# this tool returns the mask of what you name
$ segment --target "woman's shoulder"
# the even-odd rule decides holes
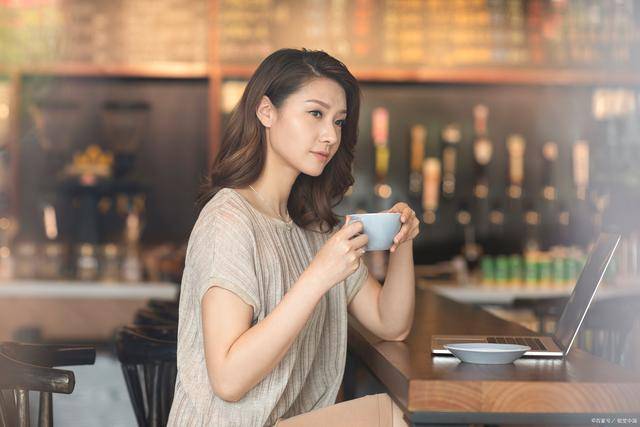
[[[252,247],[255,241],[253,225],[245,207],[228,189],[221,189],[204,206],[200,212],[190,234],[187,250],[187,258],[192,254],[210,254],[212,250],[228,249],[240,247]]]
[[[229,188],[222,188],[206,203],[200,212],[195,227],[206,225],[211,226],[215,223],[217,227],[228,228],[242,228],[244,229],[251,228],[251,219],[247,208],[242,201],[239,195]]]

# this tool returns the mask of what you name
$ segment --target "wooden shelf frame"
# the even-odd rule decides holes
[[[362,82],[389,83],[440,83],[463,84],[520,85],[619,85],[640,86],[640,73],[629,71],[579,70],[574,69],[477,67],[463,68],[439,68],[419,67],[414,69],[387,67],[377,69],[350,67],[354,75]],[[59,77],[95,77],[179,79],[248,79],[258,65],[244,65],[222,64],[214,57],[216,53],[211,53],[210,64],[182,63],[166,63],[118,65],[70,63],[49,64],[15,68],[0,67],[0,76],[19,74],[23,76],[40,75]]]
[[[349,67],[351,71],[358,80],[364,82],[389,83],[442,83],[465,84],[518,85],[541,85],[545,86],[562,85],[640,85],[640,74],[629,71],[581,70],[570,69],[528,68],[479,67],[461,68],[437,68],[421,67],[413,69],[388,67],[373,69],[367,68]],[[233,78],[248,79],[256,68],[249,65],[217,65],[218,73],[224,78]]]
[[[33,75],[42,75],[58,77],[108,77],[141,78],[180,79],[208,79],[208,65],[195,63],[177,63],[167,62],[165,63],[141,64],[125,64],[121,65],[111,64],[69,63],[48,64],[29,66],[16,68],[15,71],[24,76]],[[12,70],[0,68],[0,74]]]

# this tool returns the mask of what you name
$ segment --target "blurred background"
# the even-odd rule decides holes
[[[409,203],[424,223],[413,247],[419,286],[430,286],[455,299],[481,305],[539,330],[553,327],[553,310],[541,310],[537,300],[568,297],[594,238],[603,230],[623,233],[623,240],[608,271],[603,292],[613,298],[631,298],[640,292],[640,4],[632,0],[297,0],[0,0],[0,340],[101,342],[109,349],[115,327],[128,322],[148,299],[174,300],[181,277],[185,246],[197,214],[194,204],[200,183],[218,147],[221,132],[250,75],[263,58],[280,47],[322,49],[342,60],[362,83],[363,101],[353,174],[356,182],[336,210],[339,214],[381,211],[402,200]],[[384,280],[388,253],[370,252],[366,260],[373,275]],[[596,353],[607,347],[597,333],[586,331],[580,345]],[[628,316],[617,321],[625,337],[638,319]]]

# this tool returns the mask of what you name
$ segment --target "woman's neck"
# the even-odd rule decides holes
[[[291,186],[275,185],[275,183],[269,182],[265,177],[261,177],[250,185],[251,189],[258,198],[260,203],[270,210],[272,214],[276,214],[282,218],[288,218],[288,211],[287,207]]]
[[[283,219],[289,217],[288,212],[288,201],[291,190],[300,172],[275,152],[272,148],[270,143],[267,143],[267,153],[264,166],[262,172],[258,178],[250,184],[253,190],[247,185],[245,194],[251,193],[252,200],[257,199],[257,203],[267,209],[270,215],[276,215]]]
[[[300,171],[294,168],[274,151],[269,143],[264,167],[262,172],[256,181],[250,184],[261,197],[268,206],[272,213],[277,213],[282,218],[288,218],[288,201],[291,190],[300,172]]]

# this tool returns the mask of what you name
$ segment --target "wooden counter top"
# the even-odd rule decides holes
[[[15,280],[7,282],[0,282],[0,298],[18,297],[23,298],[48,298],[83,299],[87,298],[96,299],[151,299],[174,300],[177,296],[179,284],[167,282],[139,282],[131,283],[109,282],[88,282],[65,280],[55,281],[33,280]]]
[[[0,282],[0,341],[9,340],[22,340],[26,334],[35,334],[46,342],[111,342],[115,329],[133,321],[136,311],[146,306],[149,299],[172,301],[176,299],[180,285],[173,283],[152,283],[148,282],[130,283],[119,283],[68,281],[17,280],[8,282]]]
[[[456,302],[443,297],[428,289],[416,289],[416,313],[412,332],[405,342],[383,342],[368,332],[354,318],[350,317],[349,336],[349,348],[387,388],[390,395],[401,405],[413,422],[420,424],[447,422],[509,423],[514,422],[548,423],[571,422],[590,424],[594,414],[640,414],[640,374],[629,372],[574,347],[566,360],[556,359],[524,358],[507,365],[479,365],[463,363],[453,357],[444,356],[432,357],[430,350],[430,337],[436,334],[533,334],[525,328],[498,318],[480,308]]]

